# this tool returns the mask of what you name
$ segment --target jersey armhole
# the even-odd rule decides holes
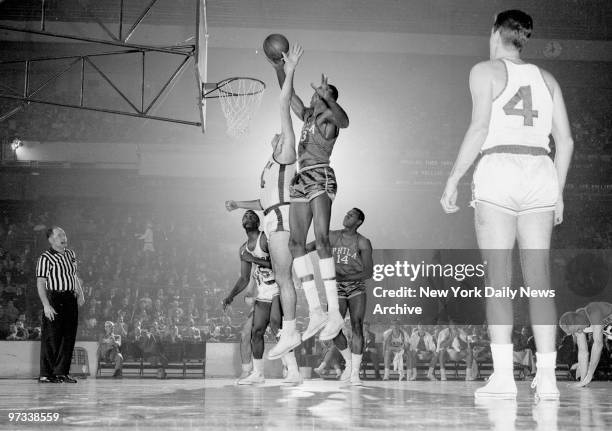
[[[272,157],[273,161],[279,165],[282,166],[289,166],[295,164],[295,162],[293,163],[282,163],[277,160],[275,152],[273,150]]]
[[[542,69],[536,66],[539,72],[543,82],[549,93],[552,101],[553,100],[554,102],[554,96],[553,91],[545,78],[544,73],[543,75]]]

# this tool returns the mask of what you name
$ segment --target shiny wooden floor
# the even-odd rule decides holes
[[[366,386],[359,388],[343,387],[336,381],[308,380],[300,387],[282,387],[279,380],[268,380],[265,385],[254,387],[238,387],[229,379],[190,379],[182,380],[128,379],[118,380],[89,378],[76,384],[42,384],[29,380],[0,380],[0,429],[21,430],[61,429],[182,430],[208,429],[351,430],[361,429],[438,430],[607,430],[612,429],[612,382],[594,382],[587,388],[574,388],[571,383],[560,382],[561,401],[534,404],[528,382],[519,382],[519,395],[517,401],[497,401],[481,404],[474,401],[473,392],[482,382],[449,381],[445,382],[366,381]],[[17,423],[9,421],[9,414],[18,412],[59,413],[59,421],[54,423],[35,422],[30,419]]]

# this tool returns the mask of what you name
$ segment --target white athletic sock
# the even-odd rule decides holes
[[[291,333],[295,332],[296,328],[296,320],[294,319],[292,320],[283,320],[282,329],[282,330],[287,332],[287,334],[291,334]]]
[[[337,290],[335,265],[332,257],[319,260],[319,265],[322,279],[323,279],[327,301],[328,311],[339,311],[338,295]]]
[[[513,344],[490,344],[494,368],[494,372],[499,373],[506,373],[512,375],[513,371]]]
[[[293,262],[293,267],[298,278],[300,278],[309,308],[310,313],[321,311],[321,306],[314,278],[314,268],[307,254],[300,257],[295,258]],[[312,280],[302,281],[309,276],[313,276]]]
[[[263,375],[264,371],[264,359],[255,359],[254,357],[253,361],[253,365],[254,371],[258,373],[259,374]]]
[[[556,360],[557,352],[543,353],[536,352],[536,364],[538,369],[556,369]]]
[[[351,356],[352,366],[352,373],[354,374],[358,374],[359,372],[362,359],[362,354],[354,354],[354,352]]]
[[[289,373],[295,373],[299,372],[297,363],[294,351],[293,351],[286,353],[283,357]]]
[[[340,352],[345,361],[345,364],[347,368],[351,367],[352,364],[351,359],[352,361],[350,347],[349,349],[348,347],[343,350],[340,350]]]
[[[248,372],[250,372],[252,370],[253,366],[251,362],[247,363],[243,363],[242,366],[242,370]]]

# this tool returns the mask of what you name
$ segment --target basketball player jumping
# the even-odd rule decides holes
[[[259,230],[260,223],[259,218],[254,211],[248,209],[243,216],[242,223],[247,235],[247,241],[240,247],[241,275],[229,295],[223,302],[224,307],[230,304],[235,296],[247,287],[253,264],[254,268],[253,274],[258,290],[254,305],[251,338],[251,346],[253,358],[253,371],[246,377],[238,381],[238,385],[247,385],[264,383],[264,334],[269,324],[274,334],[278,331],[281,323],[282,313],[279,297],[279,288],[275,280],[269,256],[268,242],[265,233]],[[300,384],[302,380],[298,370],[296,359],[293,351],[285,354],[285,362],[288,368],[288,373],[283,383]]]
[[[522,11],[508,10],[497,15],[490,36],[490,61],[480,62],[471,69],[469,83],[473,102],[472,119],[440,201],[445,212],[452,213],[459,209],[456,204],[458,183],[481,151],[482,157],[474,173],[473,184],[473,201],[477,239],[483,258],[487,263],[487,285],[495,287],[509,286],[511,281],[512,250],[517,239],[520,250],[522,270],[526,286],[542,291],[550,289],[549,264],[549,251],[552,228],[563,221],[563,191],[573,149],[573,142],[561,89],[551,74],[521,60],[520,53],[532,33],[532,18]],[[513,319],[511,299],[489,298],[487,302],[487,316],[490,332],[494,371],[486,386],[476,391],[475,397],[515,397],[517,391],[513,376],[511,331]],[[537,346],[537,373],[532,386],[536,388],[536,397],[555,399],[559,396],[555,377],[556,355],[555,345],[556,315],[554,300],[547,298],[530,298],[530,315]],[[549,136],[552,132],[556,148],[554,163],[549,156]]]
[[[588,385],[591,381],[598,366],[602,351],[604,340],[604,335],[607,339],[612,340],[612,304],[605,302],[593,302],[573,312],[564,313],[560,318],[559,323],[562,330],[568,334],[576,334],[578,349],[578,369],[577,376],[581,379],[575,386],[582,387]],[[589,353],[586,333],[592,333],[593,341],[590,354]]]
[[[373,272],[372,246],[370,240],[356,231],[363,224],[365,217],[363,211],[357,208],[352,208],[344,217],[342,230],[330,231],[329,236],[335,265],[340,314],[344,320],[348,309],[350,316],[352,333],[350,350],[345,336],[341,330],[334,339],[334,343],[342,355],[345,361],[345,369],[340,380],[344,382],[350,381],[351,385],[362,385],[359,373],[364,345],[363,322],[366,309],[366,291],[365,281],[371,277]],[[307,245],[307,252],[314,251],[316,246],[314,242]]]
[[[288,54],[283,53],[285,78],[280,95],[281,133],[276,134],[272,140],[272,153],[262,172],[260,186],[260,199],[248,201],[226,201],[226,207],[229,212],[239,208],[264,211],[264,230],[269,241],[272,266],[276,280],[280,287],[280,294],[283,312],[283,323],[279,343],[268,352],[269,359],[278,359],[294,348],[301,344],[301,337],[297,331],[295,322],[296,294],[291,271],[292,256],[289,247],[289,185],[296,172],[295,136],[290,113],[290,101],[293,88],[293,75],[303,51],[300,45],[294,45]]]
[[[334,339],[343,327],[343,320],[339,310],[334,262],[329,241],[329,228],[332,203],[337,190],[337,185],[334,172],[330,165],[330,157],[340,129],[348,127],[349,121],[347,114],[337,102],[338,90],[327,82],[327,78],[323,75],[319,86],[312,85],[314,92],[309,107],[305,107],[301,99],[293,91],[291,99],[291,109],[304,122],[298,146],[298,171],[291,184],[290,224],[291,228],[289,245],[293,258],[293,267],[302,284],[309,307],[309,325],[301,337],[304,341],[323,328],[319,339],[326,340]],[[311,224],[313,224],[320,269],[325,288],[328,310],[327,314],[322,311],[315,284],[313,266],[306,253],[307,234]],[[273,63],[282,88],[286,77],[282,64]]]

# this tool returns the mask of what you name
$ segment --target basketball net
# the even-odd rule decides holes
[[[260,106],[265,87],[263,82],[253,78],[229,78],[218,84],[218,96],[222,110],[226,120],[227,128],[227,134],[233,137],[240,137],[248,134],[251,118]]]

